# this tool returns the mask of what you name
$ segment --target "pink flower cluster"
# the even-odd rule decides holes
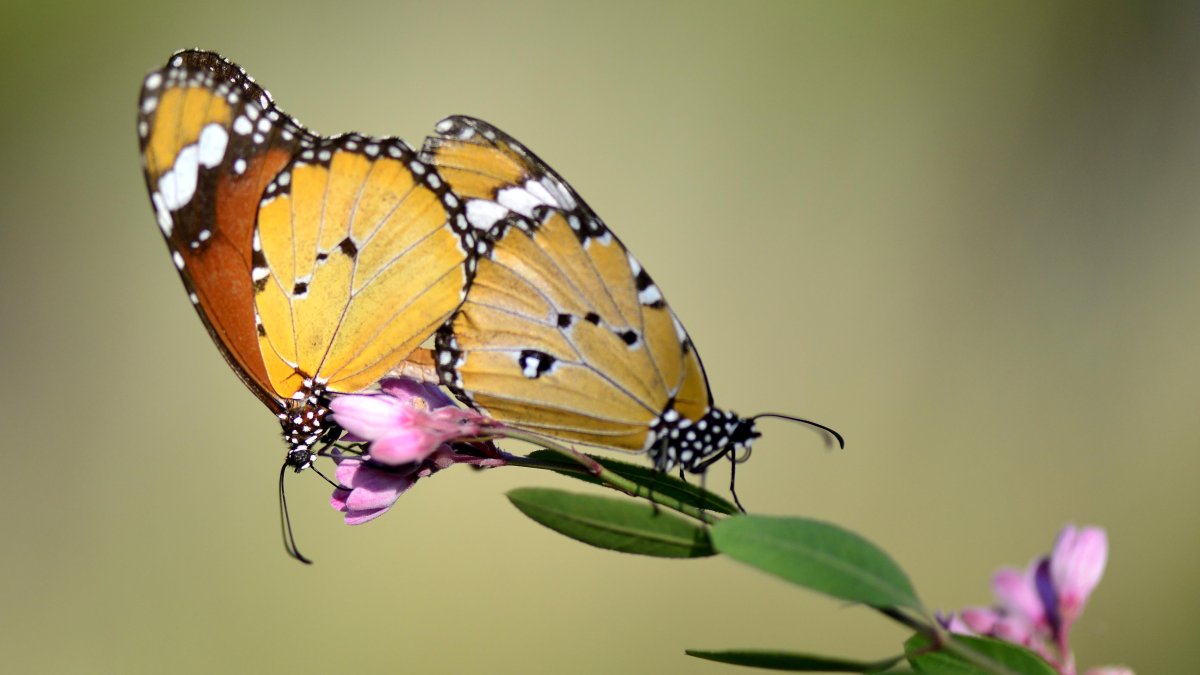
[[[1101,580],[1107,559],[1108,546],[1106,533],[1102,528],[1067,525],[1060,533],[1051,554],[1037,558],[1026,569],[1002,568],[994,575],[992,585],[997,601],[996,606],[968,608],[938,619],[949,631],[963,634],[988,636],[1027,647],[1042,656],[1063,675],[1076,675],[1074,656],[1069,646],[1070,629],[1081,614],[1089,596]],[[1110,666],[1088,670],[1085,675],[1134,675],[1129,668]]]
[[[389,379],[382,382],[379,394],[345,395],[335,398],[330,405],[333,418],[347,433],[343,440],[368,443],[367,452],[361,456],[342,453],[335,455],[337,488],[331,498],[331,506],[345,513],[345,523],[352,525],[361,524],[380,516],[393,506],[399,497],[420,479],[455,464],[468,464],[480,467],[492,467],[506,464],[504,456],[491,442],[483,439],[501,436],[504,426],[472,410],[457,407],[437,386],[406,379]]]

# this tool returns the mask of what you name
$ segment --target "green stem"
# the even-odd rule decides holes
[[[719,518],[716,514],[682,502],[629,480],[604,467],[593,459],[575,450],[555,443],[543,437],[513,429],[504,429],[503,436],[537,445],[558,453],[580,466],[577,472],[592,475],[606,485],[637,498],[642,498],[708,524],[716,522]],[[509,463],[531,468],[548,469],[557,471],[572,470],[569,466],[541,462],[524,457],[515,455],[508,458]]]
[[[925,622],[912,617],[895,608],[883,607],[873,607],[878,611],[889,618],[929,638],[932,642],[930,649],[935,650],[941,649],[954,654],[971,664],[989,671],[997,675],[1020,675],[988,657],[961,643],[952,640],[950,634],[935,621],[931,622]]]

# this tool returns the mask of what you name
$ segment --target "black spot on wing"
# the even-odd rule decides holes
[[[556,358],[546,353],[535,350],[524,350],[519,353],[518,363],[521,368],[524,375],[530,379],[534,379],[538,378],[552,369],[557,361]]]

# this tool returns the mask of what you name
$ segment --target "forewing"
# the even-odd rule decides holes
[[[142,87],[137,125],[146,183],[160,228],[192,302],[224,358],[256,396],[276,412],[280,410],[279,398],[269,380],[256,335],[251,269],[253,227],[263,189],[290,160],[295,152],[313,141],[311,135],[274,105],[269,94],[239,67],[214,53],[191,50],[176,53],[163,68],[149,74]]]
[[[423,163],[403,141],[348,135],[321,141],[303,152],[267,187],[260,207],[254,243],[254,278],[260,347],[273,388],[286,398],[315,383],[334,393],[362,391],[396,368],[451,315],[463,297],[467,281],[466,252],[474,242],[458,200],[433,168]]]

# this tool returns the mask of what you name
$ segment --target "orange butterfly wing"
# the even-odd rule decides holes
[[[299,149],[313,142],[313,136],[275,106],[268,93],[249,78],[244,70],[215,54],[190,50],[174,54],[165,67],[149,74],[143,83],[137,125],[146,183],[159,225],[190,298],[210,334],[230,366],[263,403],[276,412],[283,408],[272,387],[259,348],[253,309],[251,245],[254,222],[263,190]]]

